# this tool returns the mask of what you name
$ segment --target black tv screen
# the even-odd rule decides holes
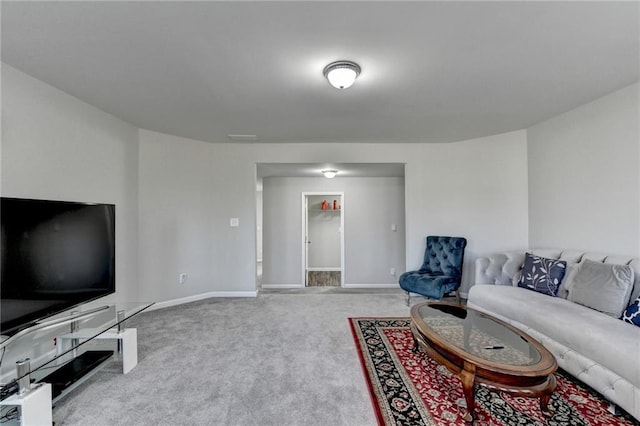
[[[115,206],[110,204],[95,204],[59,201],[1,198],[0,213],[1,230],[0,267],[0,334],[9,336],[41,319],[77,305],[115,292]]]

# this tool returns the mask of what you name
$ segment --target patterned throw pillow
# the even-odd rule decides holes
[[[640,295],[632,304],[627,307],[623,314],[621,319],[626,322],[633,324],[640,327]]]
[[[546,258],[526,253],[521,277],[518,286],[555,297],[566,270],[567,265],[565,261]]]

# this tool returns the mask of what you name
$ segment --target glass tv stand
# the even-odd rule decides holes
[[[116,302],[106,305],[94,305],[74,309],[40,321],[12,336],[0,341],[0,402],[0,419],[10,424],[29,426],[34,425],[52,424],[52,403],[63,397],[101,368],[113,361],[122,364],[122,373],[126,374],[137,365],[137,329],[124,327],[126,321],[151,307],[154,303],[130,302],[122,303]]]

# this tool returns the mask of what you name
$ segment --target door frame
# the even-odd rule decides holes
[[[308,258],[307,250],[308,246],[307,241],[308,212],[307,199],[308,196],[339,196],[341,201],[340,218],[340,266],[341,288],[345,287],[345,251],[344,224],[345,202],[344,192],[336,191],[331,191],[309,192],[303,191],[301,194],[301,253],[302,253],[301,282],[302,287],[306,287],[306,277]]]

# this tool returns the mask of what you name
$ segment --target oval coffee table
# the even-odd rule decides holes
[[[544,415],[549,416],[548,403],[556,385],[554,373],[557,369],[557,363],[553,355],[537,341],[525,333],[498,319],[470,308],[453,303],[443,302],[427,302],[411,307],[411,328],[414,340],[414,351],[423,348],[429,356],[459,376],[463,387],[467,408],[464,418],[467,422],[473,422],[474,404],[474,384],[480,384],[494,390],[512,393],[519,396],[540,397],[540,407]]]

